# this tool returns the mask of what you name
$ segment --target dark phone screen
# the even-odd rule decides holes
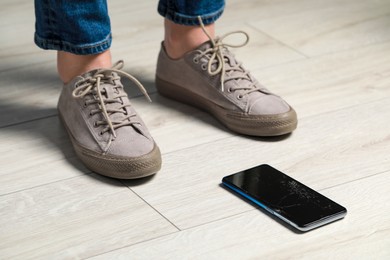
[[[238,188],[272,210],[301,227],[307,226],[314,222],[337,214],[342,212],[346,212],[345,208],[297,181],[268,165],[262,165],[225,177],[223,181]]]

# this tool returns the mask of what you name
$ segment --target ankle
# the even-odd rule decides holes
[[[108,68],[112,66],[111,57],[110,49],[102,53],[91,55],[76,55],[68,52],[58,51],[57,54],[57,68],[60,79],[66,84],[70,81],[75,77],[82,74],[94,69],[101,68]]]
[[[176,59],[182,57],[186,53],[196,48],[203,43],[209,40],[209,39],[200,26],[188,26],[184,25],[176,24],[166,18],[164,21],[165,32],[164,41],[164,45],[168,54],[171,58]],[[213,39],[215,35],[215,28],[214,24],[209,24],[211,25],[204,26]]]

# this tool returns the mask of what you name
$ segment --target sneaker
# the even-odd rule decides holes
[[[129,179],[144,177],[156,173],[161,167],[161,155],[158,147],[151,136],[142,120],[131,105],[125,92],[119,75],[127,77],[135,83],[150,101],[150,98],[141,84],[132,76],[120,70],[123,66],[123,61],[119,61],[110,69],[101,69],[93,70],[75,78],[69,83],[64,85],[58,103],[59,116],[63,123],[69,135],[77,155],[88,168],[97,173],[114,178]]]
[[[282,135],[292,132],[297,126],[297,115],[293,108],[280,97],[272,93],[259,83],[235,58],[227,47],[240,47],[246,45],[250,37],[245,32],[239,31],[233,33],[243,33],[246,37],[245,43],[236,46],[223,43],[223,39],[232,33],[227,34],[219,38],[211,39],[201,23],[202,28],[210,40],[204,43],[194,50],[187,53],[180,59],[172,59],[168,56],[163,43],[159,54],[156,73],[156,86],[159,93],[166,97],[201,108],[214,116],[229,129],[241,134],[256,136],[275,136]]]

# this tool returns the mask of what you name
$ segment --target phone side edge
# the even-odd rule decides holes
[[[301,228],[295,223],[282,216],[273,210],[264,205],[254,198],[242,191],[238,188],[233,185],[230,184],[225,182],[222,182],[223,185],[240,195],[245,198],[264,209],[265,210],[272,215],[273,215],[281,220],[286,223],[298,230],[303,231],[308,231]]]
[[[247,199],[264,209],[270,213],[273,214],[273,211],[257,200],[244,192],[237,187],[225,181],[223,181],[222,184],[231,190],[237,193]]]
[[[308,224],[308,225],[302,227],[300,226],[297,227],[298,229],[303,231],[307,231],[318,228],[319,227],[324,226],[331,223],[342,219],[346,216],[348,211],[347,210],[344,206],[344,210],[328,217]]]

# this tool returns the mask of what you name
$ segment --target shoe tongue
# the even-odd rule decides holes
[[[229,71],[229,69],[238,65],[239,63],[231,52],[226,49],[224,50],[225,62],[226,77],[230,77],[234,78],[237,77],[238,79],[231,80],[226,82],[225,86],[229,87],[230,83],[232,87],[239,85],[241,87],[250,89],[251,88],[260,87],[262,91],[257,91],[251,92],[248,96],[248,102],[250,103],[256,100],[260,97],[271,93],[262,86],[254,79],[250,73],[243,75],[247,71],[240,65],[241,70],[233,70]]]
[[[196,50],[203,51],[207,50],[208,49],[212,48],[212,46],[213,46],[211,41],[210,40],[203,43],[196,48]]]
[[[120,80],[112,80],[112,78],[119,78],[117,73],[109,70],[99,72],[99,68],[88,72],[80,76],[85,79],[94,77],[98,72],[103,74],[104,78],[101,79],[100,86],[101,93],[103,100],[110,99],[114,99],[119,95],[124,94],[125,92],[121,83]],[[122,102],[122,103],[118,102],[110,103],[105,102],[105,107],[107,111],[118,110],[121,106],[125,105],[129,105],[124,108],[120,109],[124,112],[127,112],[127,114],[120,112],[112,113],[108,112],[111,122],[118,122],[122,121],[126,116],[134,113],[131,107],[130,100],[126,96],[115,99]],[[147,137],[147,134],[143,128],[142,130],[142,126],[134,125],[129,125],[129,127],[125,126],[116,129],[115,131],[137,131],[143,135]],[[102,120],[104,117],[103,112],[101,112]],[[94,96],[98,96],[97,92]],[[97,91],[97,88],[94,89]]]
[[[101,90],[105,89],[103,97],[107,99],[115,99],[123,103],[114,102],[116,103],[105,103],[105,107],[109,113],[109,119],[113,122],[119,122],[123,121],[126,116],[130,115],[134,115],[134,111],[131,107],[131,104],[127,96],[124,97],[114,98],[125,93],[124,88],[119,86],[120,82],[116,82],[105,82],[101,84]],[[148,134],[143,127],[141,123],[137,124],[125,125],[116,129],[115,130],[118,135],[127,136],[131,132],[135,131],[144,136],[148,138]],[[109,112],[111,110],[120,110],[126,113],[118,112],[113,113]],[[115,72],[111,72],[113,77],[117,77],[117,74]],[[129,105],[124,108],[118,109],[124,105]],[[124,122],[128,122],[132,119],[128,119]]]
[[[240,85],[240,87],[245,87],[249,88],[254,83],[256,87],[260,84],[251,76],[249,74],[247,79],[243,74],[245,70],[243,67],[243,71],[237,70],[226,72],[228,77],[243,77],[237,80],[230,80],[225,83],[225,89],[229,88],[230,86],[233,87]],[[228,68],[235,67],[238,63],[233,54],[225,47],[222,51],[224,56],[225,70],[228,71]],[[248,97],[248,101],[251,102],[258,99],[259,97],[270,93],[264,88],[264,91],[258,91],[250,93]],[[202,52],[214,47],[211,41],[207,41],[202,44],[196,49]],[[211,66],[213,70],[217,68],[217,63]],[[204,58],[206,62],[206,59]],[[208,58],[207,61],[208,63]]]
[[[101,79],[100,88],[103,92],[104,96],[108,99],[114,99],[118,94],[118,88],[116,88],[116,82],[108,77],[117,77],[117,74],[115,73],[109,73],[109,74],[105,72],[106,73],[104,73],[107,78],[103,79]]]
[[[236,60],[234,56],[228,49],[224,48],[223,47],[222,52],[224,56],[225,68],[229,67],[233,67],[237,65],[238,63]],[[196,50],[204,52],[205,51],[211,48],[213,48],[213,45],[211,41],[209,40],[200,45]],[[238,71],[234,71],[232,75],[234,76],[238,76],[242,73]],[[212,69],[216,69],[218,64],[217,62],[216,64],[212,65]],[[207,61],[208,63],[208,59],[204,58],[203,62],[204,61]],[[215,60],[218,62],[218,58],[216,56]]]
[[[89,71],[81,75],[81,77],[83,77],[85,79],[91,77],[93,77],[95,75],[98,70],[99,69],[95,69],[90,71]]]
[[[225,68],[225,72],[226,78],[236,78],[238,79],[231,80],[226,82],[225,85],[229,86],[229,84],[239,84],[240,86],[241,87],[248,88],[255,83],[256,83],[254,79],[249,75],[245,75],[245,71],[247,71],[241,66],[237,67],[240,63],[235,59],[234,55],[228,50],[226,48],[223,52],[224,56]],[[229,70],[234,67],[235,67],[237,68],[233,70]]]
[[[120,106],[121,108],[123,102],[123,104],[124,105],[129,104],[129,100],[128,99],[123,97],[119,98],[115,98],[119,95],[125,90],[119,86],[121,86],[119,82],[115,82],[114,80],[110,79],[103,79],[100,84],[100,88],[102,92],[103,99],[107,99],[112,100],[114,99],[122,102],[122,103],[112,102],[114,103],[105,103],[105,108],[106,106],[107,111],[112,110],[118,110]],[[109,118],[113,121],[122,121],[125,116],[125,114],[120,112],[115,112],[117,113],[111,113]],[[117,77],[117,73],[108,71],[106,71],[102,73],[104,73],[106,77],[110,78],[111,77],[116,78]],[[125,112],[129,112],[124,108],[120,109]]]

